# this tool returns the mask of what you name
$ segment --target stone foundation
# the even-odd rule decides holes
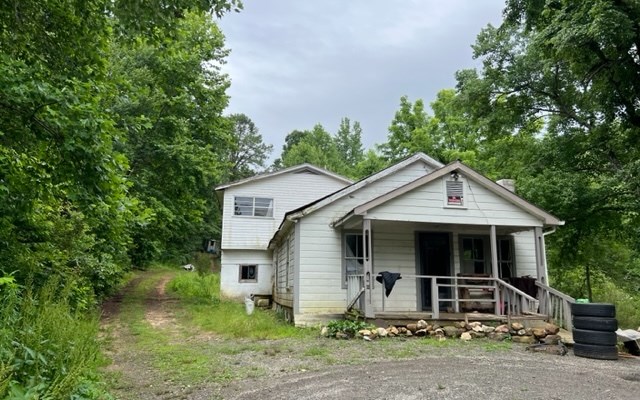
[[[552,345],[556,345],[560,339],[558,335],[560,328],[553,324],[547,323],[544,327],[532,328],[525,328],[522,323],[516,322],[496,326],[486,325],[478,321],[472,322],[460,321],[445,325],[437,323],[430,324],[424,320],[420,320],[415,323],[410,323],[405,326],[395,326],[391,325],[385,328],[381,327],[361,330],[354,336],[368,340],[372,340],[382,337],[433,337],[439,340],[458,339],[465,341],[482,338],[499,341],[510,339],[514,342],[532,345],[540,343]],[[343,334],[336,337],[348,339],[349,335]],[[327,336],[327,329],[322,329],[323,335]]]

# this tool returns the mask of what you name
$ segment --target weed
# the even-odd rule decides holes
[[[61,282],[53,277],[37,290],[30,287],[14,287],[10,290],[0,291],[0,370],[0,398],[70,398],[85,395],[85,398],[96,398],[100,389],[94,381],[98,378],[92,374],[97,367],[99,344],[95,339],[98,331],[98,320],[96,315],[82,313],[73,305],[75,293],[72,282]]]
[[[179,273],[168,285],[171,292],[185,301],[183,305],[183,318],[187,318],[189,322],[194,324],[206,331],[214,332],[224,337],[237,338],[273,339],[291,337],[307,337],[318,332],[313,329],[305,329],[297,328],[279,319],[276,313],[272,311],[258,309],[251,315],[247,315],[242,304],[220,298],[219,284],[220,286],[219,274],[212,274],[202,277],[195,274],[185,273]]]
[[[303,354],[304,356],[313,357],[319,357],[326,356],[329,352],[327,348],[326,347],[314,346],[316,347],[311,347],[305,350]]]
[[[497,351],[507,351],[512,349],[512,343],[509,339],[509,341],[496,342],[492,341],[479,341],[483,347],[485,351],[490,351],[488,352]]]
[[[338,333],[342,333],[352,337],[359,331],[365,329],[369,329],[373,327],[372,325],[363,321],[339,320],[330,321],[327,325],[328,335],[335,338]]]

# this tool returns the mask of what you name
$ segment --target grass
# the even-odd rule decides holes
[[[301,338],[318,335],[318,330],[307,328],[303,329],[295,327],[282,320],[273,311],[256,309],[252,315],[246,315],[244,304],[221,298],[219,290],[219,274],[201,275],[185,272],[179,274],[169,283],[168,287],[172,294],[183,300],[183,304],[181,318],[205,331],[212,332],[226,338],[275,339],[292,338]]]
[[[168,390],[172,387],[201,388],[208,385],[221,386],[244,378],[260,378],[275,368],[284,373],[323,369],[333,365],[357,365],[386,360],[412,359],[452,351],[492,352],[510,349],[512,343],[500,343],[482,339],[465,342],[454,339],[439,341],[433,338],[380,338],[370,343],[361,339],[339,340],[320,337],[317,329],[296,328],[280,319],[274,312],[256,309],[252,315],[247,315],[243,305],[220,297],[219,276],[215,274],[200,274],[178,270],[157,269],[141,273],[123,297],[119,319],[130,336],[113,342],[120,354],[127,354],[132,365],[127,366],[134,376],[115,372],[107,377],[110,386],[125,398],[136,398],[136,389],[141,393],[153,384],[154,390]],[[171,301],[150,303],[149,294],[153,293],[160,282],[169,278],[165,293]],[[164,307],[163,318],[172,320],[160,326],[153,326],[148,322],[150,307]],[[150,378],[135,383],[135,368],[152,371]]]
[[[233,356],[248,353],[262,355],[268,352],[281,352],[271,343],[261,343],[258,339],[304,338],[317,335],[317,330],[296,328],[279,319],[274,312],[256,309],[252,315],[247,315],[243,305],[219,297],[219,274],[200,274],[159,267],[142,273],[123,298],[119,318],[126,326],[134,341],[128,342],[129,350],[143,364],[153,366],[162,381],[179,382],[184,385],[199,385],[211,382],[223,384],[236,379],[262,376],[266,372],[256,365],[235,365],[231,360]],[[163,279],[172,278],[166,286],[166,295],[181,300],[167,305],[179,323],[172,323],[169,331],[152,326],[145,316],[149,306],[147,299]],[[206,335],[210,333],[225,340],[216,341],[214,346],[195,346],[193,335]],[[107,373],[111,388],[119,388],[124,385],[122,376],[117,373]]]

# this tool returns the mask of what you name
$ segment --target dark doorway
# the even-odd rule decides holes
[[[419,273],[421,275],[450,276],[451,267],[450,256],[450,235],[447,233],[428,233],[422,232],[417,234],[417,241]],[[421,283],[421,294],[422,310],[432,310],[431,287],[431,283],[430,279],[420,279]],[[451,298],[451,288],[441,287],[439,290],[439,298]],[[440,310],[446,310],[451,304],[447,302],[440,302]],[[448,284],[453,283],[448,279],[444,279],[440,278],[437,283]]]

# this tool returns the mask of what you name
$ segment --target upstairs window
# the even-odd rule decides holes
[[[446,202],[447,206],[464,206],[464,191],[463,182],[458,180],[446,180]]]
[[[234,202],[234,215],[239,216],[266,217],[273,217],[273,198],[247,197],[235,197]]]

